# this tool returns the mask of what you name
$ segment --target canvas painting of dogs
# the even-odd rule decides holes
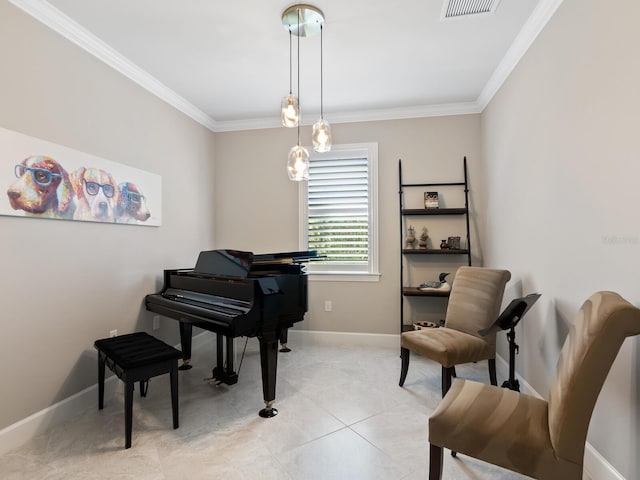
[[[156,226],[161,225],[161,180],[159,176],[133,167],[115,162],[0,127],[0,189],[6,192],[5,200],[0,199],[0,215],[41,218],[74,220],[90,222]]]

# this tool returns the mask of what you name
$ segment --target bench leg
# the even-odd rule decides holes
[[[132,430],[132,414],[133,402],[134,382],[129,381],[125,381],[125,448],[131,448]]]
[[[173,418],[173,428],[176,429],[179,427],[179,415],[178,392],[178,379],[177,360],[176,364],[171,368],[170,373],[171,397]]]

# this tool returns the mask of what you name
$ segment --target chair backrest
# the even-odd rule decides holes
[[[478,334],[478,330],[492,326],[499,315],[505,287],[511,276],[510,271],[477,267],[469,267],[463,266],[458,269],[452,286],[447,309],[445,323],[446,327],[458,330],[482,339],[495,348],[495,333],[483,337]]]
[[[615,292],[597,292],[584,303],[576,317],[562,348],[558,362],[554,381],[551,386],[549,398],[549,428],[552,445],[558,457],[581,465],[583,461],[584,451],[589,424],[593,409],[605,379],[625,338],[640,334],[640,310],[632,305]]]

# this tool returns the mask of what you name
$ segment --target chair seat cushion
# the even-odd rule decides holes
[[[430,443],[540,479],[580,479],[582,474],[582,466],[556,458],[551,444],[548,425],[548,405],[546,401],[511,390],[462,379],[455,379],[450,389],[429,420],[429,439]],[[466,415],[471,409],[474,415]]]
[[[437,362],[446,368],[461,364],[495,358],[495,347],[482,339],[463,332],[445,327],[441,328],[424,329],[405,332],[401,335],[401,346]]]

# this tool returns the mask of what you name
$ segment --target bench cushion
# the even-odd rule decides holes
[[[170,346],[143,331],[119,336],[97,340],[94,343],[95,348],[102,352],[116,364],[124,369],[132,369],[168,360],[182,358],[182,352]]]

